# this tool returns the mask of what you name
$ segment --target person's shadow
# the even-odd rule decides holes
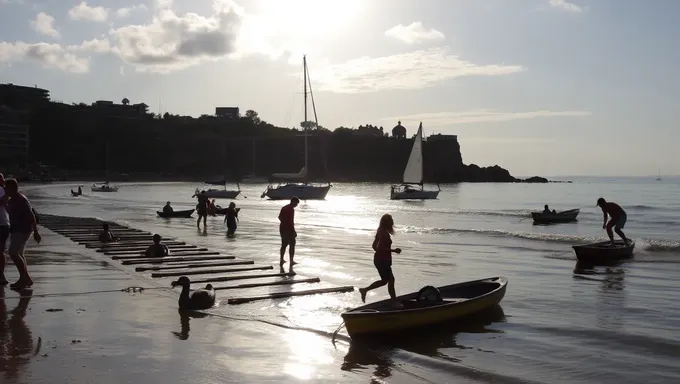
[[[9,382],[16,381],[19,376],[19,370],[28,363],[31,356],[38,353],[40,346],[40,338],[34,353],[32,334],[25,322],[25,318],[32,295],[33,290],[21,290],[17,291],[21,296],[18,303],[14,309],[10,311],[7,310],[4,287],[0,287],[0,372],[4,371],[5,376]]]
[[[180,322],[181,328],[180,332],[172,331],[173,334],[180,340],[186,340],[189,338],[190,326],[190,318],[203,318],[209,315],[201,312],[192,311],[188,310],[178,309],[178,312],[180,316]]]

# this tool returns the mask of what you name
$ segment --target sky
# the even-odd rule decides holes
[[[0,0],[0,82],[49,88],[53,100],[70,103],[103,100],[145,102],[153,112],[189,115],[213,114],[217,105],[256,110],[262,119],[279,126],[295,127],[303,120],[302,57],[306,54],[319,124],[331,129],[371,124],[390,130],[400,120],[411,136],[422,120],[425,136],[435,133],[458,135],[464,162],[486,166],[499,164],[519,176],[607,175],[611,176],[680,175],[676,146],[680,139],[680,96],[680,1],[667,0],[221,0]]]

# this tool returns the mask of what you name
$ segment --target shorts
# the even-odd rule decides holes
[[[287,246],[289,245],[294,246],[296,243],[296,234],[295,232],[287,231],[281,231],[280,229],[280,233],[282,244],[283,246]]]
[[[204,205],[203,207],[197,206],[197,215],[198,213],[199,217],[201,216],[207,216],[207,209]]]
[[[0,226],[0,244],[1,244],[3,248],[0,252],[4,252],[5,250],[4,246],[5,247],[10,235],[10,227],[8,226]]]
[[[378,260],[374,259],[374,265],[376,268],[380,276],[381,280],[387,280],[394,279],[394,277],[391,266],[391,261],[383,260]]]
[[[15,232],[10,234],[10,242],[8,252],[10,256],[17,255],[22,257],[27,243],[31,236],[31,233],[25,233]]]
[[[612,220],[610,222],[608,225],[609,229],[613,226],[616,230],[620,230],[624,228],[625,224],[627,221],[627,216],[625,212],[623,212],[616,221]]]

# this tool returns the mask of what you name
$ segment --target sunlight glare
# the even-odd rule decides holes
[[[333,359],[328,350],[327,343],[319,336],[308,332],[292,330],[287,330],[283,336],[283,338],[290,348],[289,361],[284,364],[284,372],[292,376],[302,380],[307,380],[311,379],[316,371],[315,366],[323,364],[325,365],[333,363]]]
[[[279,32],[295,38],[313,38],[324,37],[337,32],[343,28],[348,28],[353,24],[363,5],[361,0],[288,0],[284,1],[278,0],[260,0],[263,11],[263,15]]]

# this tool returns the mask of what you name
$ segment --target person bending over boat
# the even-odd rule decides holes
[[[402,305],[396,301],[395,280],[392,270],[392,253],[401,254],[401,248],[391,249],[392,243],[391,237],[394,233],[394,222],[391,214],[384,214],[381,218],[372,247],[375,251],[374,256],[374,264],[377,270],[381,280],[374,282],[367,287],[359,289],[362,301],[365,303],[366,295],[368,291],[387,285],[389,294],[393,302],[394,308],[402,308]]]
[[[240,209],[236,208],[235,202],[231,202],[228,207],[226,211],[224,223],[225,222],[227,226],[227,236],[233,236],[237,228],[238,217],[238,213]]]
[[[627,214],[619,205],[613,202],[608,202],[602,197],[597,200],[597,205],[602,209],[603,215],[603,228],[606,228],[607,233],[611,242],[611,246],[615,245],[612,229],[612,226],[615,231],[623,240],[625,245],[629,245],[629,240],[622,231],[627,220]],[[608,214],[612,219],[607,224],[607,218]]]
[[[208,198],[205,193],[205,191],[201,191],[197,196],[198,202],[196,209],[198,216],[197,223],[197,227],[200,228],[200,222],[202,217],[203,219],[204,228],[208,228],[206,223],[208,214],[208,209],[209,203]]]
[[[295,248],[297,234],[294,227],[294,217],[295,209],[298,205],[300,200],[296,197],[292,197],[290,203],[281,208],[278,218],[280,222],[280,234],[281,238],[280,259],[280,266],[285,263],[284,257],[286,249],[288,246],[291,266],[297,264],[294,260]]]
[[[24,255],[25,246],[32,234],[35,241],[40,244],[41,237],[38,231],[36,220],[30,203],[26,197],[18,191],[18,182],[14,179],[7,179],[5,186],[5,191],[9,198],[7,205],[7,209],[10,221],[10,241],[8,253],[18,269],[20,275],[18,281],[9,286],[13,289],[23,289],[32,286],[33,281],[28,272],[27,264]]]
[[[10,225],[9,216],[6,209],[9,197],[5,192],[4,186],[5,186],[4,174],[0,173],[0,285],[4,285],[9,284],[4,275],[5,259],[5,252],[7,243],[10,236]]]
[[[171,202],[169,200],[163,208],[162,212],[166,215],[171,215],[173,212],[174,214],[174,210],[171,206]]]
[[[162,237],[158,234],[153,234],[153,244],[149,246],[145,252],[146,257],[161,257],[169,255],[169,250],[166,245],[161,243]]]
[[[99,237],[99,241],[102,242],[113,242],[118,241],[118,237],[117,237],[112,233],[110,229],[110,225],[107,223],[103,223],[101,233],[100,231]]]

